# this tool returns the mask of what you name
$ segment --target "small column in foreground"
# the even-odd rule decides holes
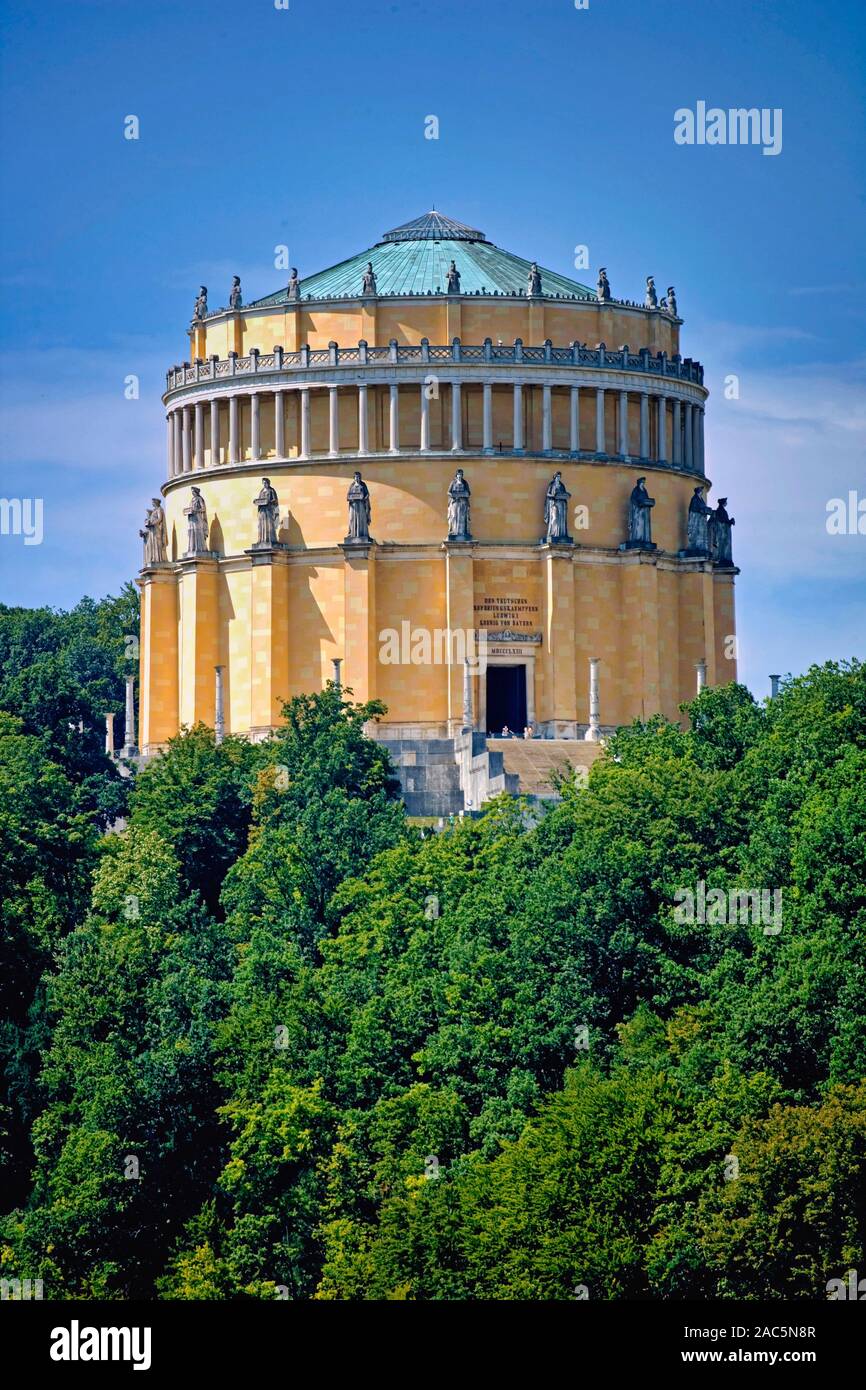
[[[136,756],[138,752],[136,741],[134,687],[134,676],[129,674],[126,678],[125,722],[124,744],[121,755],[126,758],[131,758]]]
[[[214,722],[215,742],[218,746],[223,741],[225,728],[224,705],[223,666],[218,665],[214,667],[215,677],[215,718]]]
[[[599,681],[598,670],[600,662],[598,658],[590,658],[590,667],[589,710],[589,727],[585,735],[585,741],[598,742],[600,738],[599,707]]]

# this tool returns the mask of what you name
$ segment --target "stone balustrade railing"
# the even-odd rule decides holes
[[[166,373],[167,392],[199,383],[319,367],[364,367],[374,364],[448,364],[475,363],[505,366],[531,365],[572,368],[583,367],[632,371],[703,385],[703,367],[698,361],[662,352],[653,355],[647,347],[633,353],[627,345],[609,350],[603,342],[594,348],[575,342],[565,347],[555,347],[549,339],[542,346],[526,346],[518,337],[512,346],[494,345],[489,337],[480,345],[463,344],[458,337],[449,345],[431,345],[425,337],[418,345],[400,345],[393,338],[386,347],[371,347],[363,340],[354,348],[339,347],[335,342],[324,349],[311,349],[307,344],[297,351],[286,351],[279,346],[267,354],[254,349],[245,357],[231,351],[224,360],[215,355],[208,359],[174,366]]]

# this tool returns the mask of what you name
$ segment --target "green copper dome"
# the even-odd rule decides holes
[[[372,262],[379,297],[446,294],[449,264],[453,259],[460,274],[460,295],[525,295],[531,261],[506,251],[490,243],[481,231],[468,227],[434,210],[385,233],[379,243],[332,267],[300,280],[300,299],[358,298],[361,294],[363,278],[368,262]],[[540,266],[543,297],[595,299],[595,291],[567,277]],[[289,302],[286,288],[256,301],[251,307],[261,307]]]

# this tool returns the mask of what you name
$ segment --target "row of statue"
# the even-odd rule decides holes
[[[199,292],[195,299],[193,311],[193,321],[197,323],[203,322],[208,317],[208,306],[207,299],[208,291],[206,286],[200,286]],[[235,312],[243,308],[243,303],[240,277],[235,275],[232,280],[232,284],[229,294],[228,309]],[[287,292],[290,299],[300,299],[300,284],[297,274],[297,268],[293,266]]]
[[[666,297],[658,300],[653,276],[647,276],[644,308],[664,310],[675,317],[678,313],[674,286],[668,288]],[[542,295],[542,276],[537,264],[532,262],[527,277],[526,295],[530,297]],[[374,296],[378,294],[377,281],[372,262],[368,262],[362,278],[361,296]],[[194,303],[193,322],[203,322],[208,315],[207,286],[201,286]],[[597,283],[597,299],[599,303],[611,302],[611,293],[605,267],[601,267]],[[447,273],[447,294],[459,294],[461,276],[452,258]],[[229,296],[229,310],[236,311],[242,307],[241,281],[239,276],[234,276]],[[292,267],[286,295],[291,300],[300,299],[300,284],[296,267]]]
[[[687,547],[679,552],[682,557],[707,558],[722,566],[732,566],[732,528],[736,521],[727,512],[727,498],[720,498],[715,510],[706,504],[703,485],[695,486],[688,510]],[[652,541],[651,513],[656,501],[647,492],[645,475],[638,478],[629,498],[628,538],[621,549],[656,549]],[[558,470],[546,488],[544,511],[545,542],[549,544],[572,544],[569,532],[568,505],[571,497]],[[372,513],[369,489],[359,470],[355,472],[347,493],[348,523],[345,544],[369,544]],[[460,467],[448,487],[447,521],[449,542],[471,542],[470,519],[471,489]],[[271,549],[279,545],[280,509],[278,495],[269,478],[263,477],[261,489],[253,501],[257,517],[257,538],[253,549]],[[154,498],[146,514],[144,529],[138,532],[144,541],[144,567],[167,562],[167,526],[161,499]],[[188,527],[186,558],[208,554],[208,513],[200,488],[192,485],[190,502],[184,509]]]

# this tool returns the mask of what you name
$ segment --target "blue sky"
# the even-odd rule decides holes
[[[111,593],[138,569],[142,507],[164,475],[164,369],[187,354],[185,329],[199,282],[224,303],[232,273],[241,274],[247,300],[285,283],[273,265],[274,245],[285,244],[305,275],[372,244],[383,231],[436,205],[507,248],[591,283],[604,263],[615,295],[639,299],[648,272],[660,287],[676,283],[685,352],[703,360],[711,393],[707,421],[708,472],[735,516],[741,673],[758,695],[766,692],[766,674],[865,652],[866,638],[866,535],[829,536],[826,503],[853,490],[866,499],[866,213],[864,209],[864,14],[856,0],[824,6],[792,0],[649,6],[641,0],[594,0],[582,11],[570,0],[290,0],[286,11],[269,1],[47,0],[40,4],[6,3],[2,24],[2,184],[6,209],[0,230],[2,494],[45,499],[43,545],[0,536],[0,599],[10,603],[72,605],[82,593]],[[757,147],[675,145],[674,110],[708,104],[783,109],[783,152],[768,158]],[[589,246],[591,272],[574,272],[574,247]],[[124,117],[140,119],[140,140],[123,139]],[[141,378],[140,400],[123,398],[128,374]],[[425,116],[439,117],[439,140],[424,139]],[[724,379],[739,377],[739,400],[724,399]]]

